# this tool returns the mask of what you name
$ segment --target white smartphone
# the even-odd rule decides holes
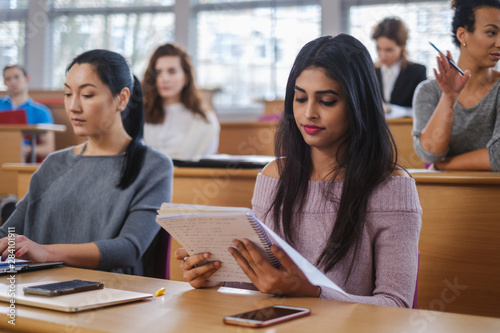
[[[296,318],[308,315],[311,313],[311,309],[297,307],[293,307],[281,305],[272,306],[238,314],[232,316],[228,316],[223,319],[223,322],[227,324],[251,327],[263,327],[286,321]]]

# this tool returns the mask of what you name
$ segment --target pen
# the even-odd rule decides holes
[[[452,60],[447,57],[446,58],[451,65],[456,69],[457,69],[459,73],[460,73],[463,77],[464,73]],[[429,41],[429,42],[434,49],[441,53],[441,52],[433,43]]]

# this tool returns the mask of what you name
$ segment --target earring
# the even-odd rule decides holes
[[[466,43],[463,43],[463,46],[466,47]]]

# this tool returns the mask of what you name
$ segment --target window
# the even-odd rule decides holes
[[[25,33],[24,22],[20,21],[8,21],[6,22],[0,22],[0,71],[7,65],[14,64],[24,64],[24,55]],[[3,75],[0,81],[0,90],[6,90],[6,87],[3,82]]]
[[[173,15],[169,13],[160,13],[158,14],[128,14],[59,16],[54,20],[52,37],[54,46],[52,50],[52,89],[61,89],[65,80],[65,70],[67,66],[75,56],[87,50],[101,48],[112,50],[121,54],[130,62],[134,74],[141,80],[146,69],[150,55],[160,43],[168,42],[173,40]]]
[[[196,68],[197,82],[200,87],[221,90],[213,97],[214,105],[218,112],[256,106],[264,100],[271,100],[284,97],[286,83],[291,66],[300,48],[307,42],[319,36],[321,28],[321,6],[314,4],[295,6],[255,7],[248,6],[241,8],[235,3],[231,5],[222,5],[202,10],[197,15],[197,39]],[[199,3],[219,3],[222,1],[204,0]]]
[[[228,4],[240,2],[241,3],[248,2],[246,3],[250,3],[253,1],[251,0],[198,0],[198,3],[203,4]],[[276,0],[279,1],[283,1],[281,0]]]
[[[430,79],[434,77],[433,70],[436,66],[436,60],[437,52],[430,46],[429,40],[438,46],[442,51],[449,50],[454,58],[458,56],[459,50],[453,45],[451,35],[451,24],[453,12],[450,8],[449,1],[436,1],[429,2],[352,6],[349,11],[349,33],[359,39],[368,49],[371,54],[374,61],[378,58],[375,43],[371,38],[373,27],[384,18],[390,16],[397,17],[404,21],[409,31],[409,37],[407,45],[408,56],[409,60],[425,65],[427,69],[427,75]]]
[[[28,1],[30,0],[0,0],[0,9],[4,10],[7,9],[11,10],[20,9],[27,9],[28,7]]]
[[[51,68],[52,77],[50,81],[52,89],[62,89],[65,78],[65,69],[75,56],[87,50],[98,48],[108,49],[121,54],[128,60],[135,75],[141,80],[146,69],[149,58],[156,47],[162,43],[174,41],[174,15],[171,10],[175,0],[52,0],[50,5],[49,14],[52,18],[51,30],[52,46],[50,50]]]
[[[12,64],[24,64],[25,60],[25,30],[27,15],[27,10],[28,0],[0,0],[0,13],[5,13],[6,18],[0,21],[0,71],[7,65]],[[7,90],[2,78],[0,81],[0,90]]]
[[[158,45],[176,40],[187,47],[195,65],[197,83],[200,88],[218,89],[213,98],[213,105],[219,113],[262,109],[261,101],[284,98],[286,82],[292,63],[303,44],[321,35],[322,3],[325,10],[331,11],[330,0],[36,0],[0,0],[0,65],[15,62],[24,63],[34,56],[48,65],[28,68],[39,83],[36,89],[61,89],[65,76],[65,69],[74,56],[88,49],[105,48],[121,53],[128,59],[136,76],[142,78],[151,54]],[[427,42],[431,41],[443,50],[450,50],[455,57],[459,53],[452,43],[450,28],[453,13],[447,0],[390,1],[383,5],[381,0],[341,0],[341,10],[322,14],[366,45],[375,61],[377,57],[375,45],[370,36],[374,25],[385,16],[399,16],[411,31],[408,45],[409,59],[427,66],[429,78],[433,76],[436,53]],[[35,45],[30,38],[28,11],[29,6],[47,8],[48,21],[42,27],[46,42]],[[179,15],[178,29],[175,33],[175,9]],[[337,30],[324,21],[325,29]],[[0,90],[5,88],[0,81]]]
[[[176,0],[51,0],[53,8],[92,8],[115,7],[138,6],[169,6],[174,4]]]

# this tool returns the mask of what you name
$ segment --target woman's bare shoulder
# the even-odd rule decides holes
[[[273,161],[267,164],[263,169],[261,173],[266,176],[275,178],[279,178],[279,172],[278,167],[277,160],[273,160]]]
[[[411,176],[407,170],[399,166],[396,166],[396,167],[393,171],[391,175],[391,176],[395,177],[404,177],[408,178],[411,177]]]

